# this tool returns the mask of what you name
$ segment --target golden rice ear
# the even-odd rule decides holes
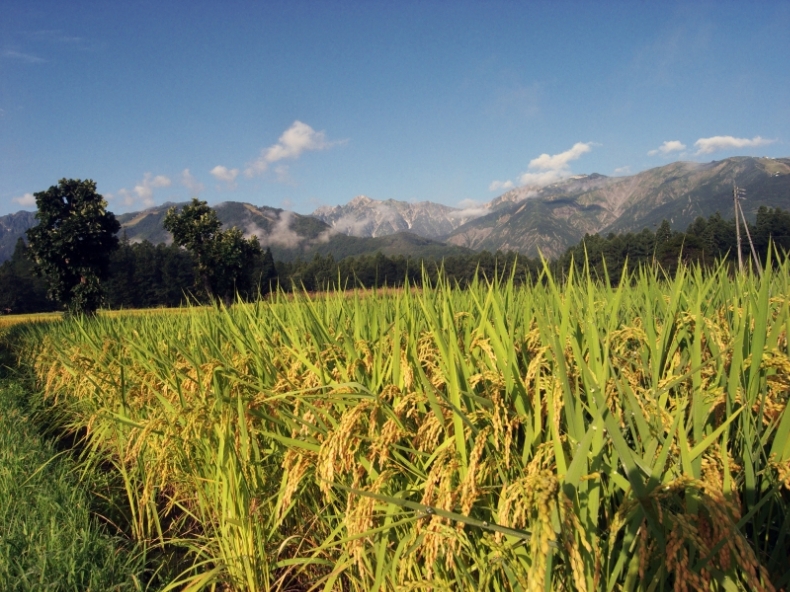
[[[239,589],[421,589],[434,584],[451,589],[641,589],[640,580],[660,588],[707,586],[772,590],[787,569],[788,529],[777,517],[786,515],[790,473],[789,355],[790,260],[762,278],[730,275],[725,265],[708,272],[681,267],[675,276],[660,277],[651,269],[638,270],[615,287],[582,273],[559,282],[547,268],[539,284],[522,289],[507,281],[478,282],[465,291],[447,286],[376,295],[315,294],[224,310],[194,309],[99,318],[88,324],[64,323],[31,329],[19,358],[32,369],[43,392],[31,393],[54,426],[84,434],[85,460],[118,473],[126,528],[147,551],[178,556],[185,570],[175,587],[223,586]]]

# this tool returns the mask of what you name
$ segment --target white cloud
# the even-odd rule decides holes
[[[532,169],[556,171],[568,168],[569,162],[577,159],[582,155],[591,150],[591,143],[587,143],[577,142],[572,148],[564,152],[551,156],[545,153],[530,161],[528,168]]]
[[[631,170],[630,166],[626,165],[627,166],[619,167],[614,169],[614,174],[617,175],[630,175],[632,171]]]
[[[338,233],[332,228],[328,228],[317,236],[311,244],[318,244],[327,243],[333,236]]]
[[[297,120],[280,136],[277,143],[261,151],[259,157],[249,164],[245,171],[245,175],[249,177],[261,174],[267,170],[270,164],[286,159],[298,159],[305,151],[314,151],[326,149],[338,143],[328,141],[324,131],[317,132],[310,126]]]
[[[538,173],[524,173],[520,175],[518,180],[521,185],[526,185],[543,186],[552,184],[560,181],[572,174],[567,170],[550,170]]]
[[[458,207],[462,209],[479,207],[485,205],[475,200],[470,198],[466,198],[458,202]]]
[[[490,211],[486,204],[482,204],[472,199],[463,199],[458,205],[461,209],[449,213],[448,217],[452,219],[463,220],[470,220],[490,213]]]
[[[27,54],[11,50],[6,50],[1,54],[3,58],[12,59],[22,61],[28,63],[43,63],[47,60],[31,54]]]
[[[353,236],[370,236],[378,225],[389,224],[395,231],[404,220],[397,210],[390,206],[373,200],[361,203],[367,203],[367,207],[359,211],[343,215],[332,222],[332,227],[345,234]],[[355,200],[361,198],[368,199],[363,196],[358,196]]]
[[[182,171],[181,178],[181,184],[187,188],[191,195],[195,196],[201,193],[205,188],[203,184],[196,180],[194,176],[189,172],[191,171],[187,168]]]
[[[696,141],[694,145],[698,148],[696,155],[713,153],[717,151],[737,148],[754,147],[770,144],[777,140],[767,139],[757,136],[751,139],[745,138],[736,138],[732,136],[715,136],[708,138],[701,138]]]
[[[296,248],[304,241],[304,237],[301,236],[290,227],[292,218],[295,213],[288,211],[281,211],[277,221],[272,227],[270,233],[262,232],[262,235],[258,235],[262,244],[267,246],[274,245],[279,245],[288,248]]]
[[[592,146],[591,142],[586,143],[578,142],[572,148],[559,154],[551,155],[545,153],[530,161],[528,168],[540,172],[526,172],[521,174],[518,179],[520,185],[532,185],[543,186],[558,182],[572,175],[570,168],[570,162],[579,158],[584,154],[590,151]]]
[[[354,236],[370,236],[373,229],[369,228],[377,222],[376,218],[374,214],[356,215],[349,214],[340,217],[332,222],[333,229],[347,235]]]
[[[145,207],[152,207],[155,203],[153,199],[153,190],[157,188],[168,187],[171,185],[171,180],[167,177],[163,175],[152,176],[151,173],[145,173],[143,180],[136,185],[133,190],[137,197],[142,202]]]
[[[570,162],[575,160],[591,150],[594,143],[590,142],[576,142],[569,150],[553,155],[544,153],[530,161],[527,172],[522,173],[518,178],[518,184],[523,185],[543,186],[558,182],[572,175],[570,168]],[[511,180],[504,181],[494,180],[489,186],[489,191],[508,190],[515,188],[514,184]]]
[[[648,153],[649,156],[654,156],[659,154],[666,155],[672,152],[678,152],[686,149],[686,145],[681,142],[677,140],[672,141],[664,141],[662,145],[658,149],[650,150]]]
[[[334,236],[339,233],[333,228],[328,228],[320,233],[318,236],[311,240],[299,235],[294,231],[288,227],[293,212],[283,212],[274,226],[271,233],[267,233],[262,229],[254,224],[247,225],[245,237],[248,238],[254,234],[258,237],[262,245],[267,246],[279,245],[291,249],[297,248],[301,246],[307,248],[314,245],[327,243]]]
[[[145,173],[144,178],[136,184],[132,190],[124,188],[118,190],[117,195],[109,194],[105,194],[105,198],[110,201],[120,198],[122,206],[129,207],[141,202],[143,206],[147,208],[156,205],[153,196],[154,190],[159,188],[168,187],[172,184],[171,180],[167,177],[163,175],[158,175],[154,176],[150,173]]]
[[[489,186],[489,191],[506,190],[512,189],[515,186],[511,180],[503,181],[496,180],[491,182]]]
[[[239,169],[229,169],[221,164],[213,168],[209,173],[217,179],[217,180],[225,182],[231,189],[235,188],[235,181],[239,173]]]
[[[36,205],[36,201],[35,196],[31,193],[25,193],[24,195],[19,197],[13,198],[13,201],[24,207],[30,207]]]

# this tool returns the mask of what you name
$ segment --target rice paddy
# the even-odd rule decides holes
[[[790,260],[783,258],[760,276],[681,266],[672,278],[648,268],[626,273],[616,287],[583,273],[558,282],[547,272],[531,286],[516,287],[512,278],[481,279],[463,291],[447,284],[385,292],[329,293],[292,298],[276,293],[269,300],[226,308],[109,316],[16,328],[18,361],[34,373],[39,401],[50,422],[83,438],[82,462],[116,473],[123,485],[115,499],[135,543],[170,559],[171,589],[260,590],[778,590],[790,587],[790,411]]]

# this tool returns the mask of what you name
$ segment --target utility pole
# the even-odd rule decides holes
[[[752,256],[759,275],[762,275],[762,267],[758,257],[748,227],[748,223],[739,201],[745,199],[745,189],[737,187],[733,182],[734,206],[735,210],[737,243],[739,263],[739,269],[743,273],[743,263],[741,249],[740,222],[742,219],[749,244]]]
[[[741,243],[740,226],[738,195],[739,189],[733,180],[733,188],[734,210],[736,226],[737,254],[738,254],[739,272],[743,274],[743,263]]]

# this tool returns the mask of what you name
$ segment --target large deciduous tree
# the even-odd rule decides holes
[[[239,229],[220,230],[222,225],[215,211],[208,206],[206,202],[193,198],[192,202],[179,210],[175,207],[170,208],[165,217],[163,225],[165,229],[172,233],[175,243],[191,252],[195,259],[198,276],[207,295],[211,298],[220,298],[227,304],[231,303],[234,293],[248,290],[253,266],[262,253],[257,238],[245,239]]]
[[[70,315],[93,315],[102,303],[103,295],[101,282],[107,277],[111,253],[118,247],[117,233],[121,227],[113,214],[106,209],[107,204],[103,197],[96,192],[96,184],[93,180],[64,179],[46,191],[35,193],[38,225],[27,231],[29,245],[36,272],[46,278],[49,287],[48,297],[63,304]]]

